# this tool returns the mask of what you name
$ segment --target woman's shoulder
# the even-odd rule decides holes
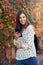
[[[29,25],[28,24],[27,29],[33,29],[34,28],[33,25]]]
[[[30,32],[34,33],[35,34],[34,26],[33,25],[29,25],[27,28],[27,31]]]

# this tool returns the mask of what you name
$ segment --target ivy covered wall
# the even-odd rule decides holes
[[[16,15],[18,11],[21,9],[24,9],[27,12],[28,18],[30,22],[39,22],[38,24],[37,23],[35,25],[36,26],[36,29],[38,33],[37,34],[40,35],[40,26],[42,29],[41,30],[43,30],[42,26],[43,27],[43,22],[41,23],[40,22],[43,21],[43,18],[41,16],[43,16],[43,4],[42,4],[42,1],[39,2],[37,2],[38,0],[37,1],[34,1],[34,0],[0,0],[0,45],[5,46],[5,47],[10,47],[13,46],[11,45],[12,44],[13,38],[14,37],[14,30],[16,25]],[[37,2],[35,5],[35,2]],[[42,13],[40,14],[40,12]],[[42,36],[43,34],[41,35]],[[39,27],[39,28],[38,27]],[[43,33],[43,32],[42,32]]]
[[[31,19],[29,17],[31,17],[30,14],[31,16],[31,11],[30,4],[31,6],[30,0],[0,0],[0,45],[7,46],[11,47],[10,46],[11,44],[13,39],[15,26],[16,24],[16,15],[19,10],[22,9],[26,10],[26,11],[28,15],[28,17],[31,22]]]

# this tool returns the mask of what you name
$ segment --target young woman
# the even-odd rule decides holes
[[[20,10],[17,15],[16,21],[17,25],[16,28],[17,30],[16,29],[15,34],[14,45],[15,45],[17,49],[16,54],[16,65],[37,65],[37,63],[36,50],[34,44],[34,34],[35,34],[33,26],[31,25],[27,19],[27,16],[25,11],[24,10]],[[18,33],[17,29],[18,30],[20,31]]]

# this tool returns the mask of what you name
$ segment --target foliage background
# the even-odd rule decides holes
[[[12,44],[14,34],[14,30],[16,25],[16,16],[17,12],[21,9],[25,9],[29,17],[30,17],[32,16],[30,16],[31,12],[30,5],[31,5],[30,0],[0,0],[0,45],[7,47],[11,47],[11,42]],[[29,18],[30,20],[31,22],[31,19]],[[29,15],[29,13],[30,13],[30,14]]]
[[[1,58],[0,62],[1,64],[0,65],[4,63],[2,62],[4,58],[5,59],[7,55],[7,58],[11,61],[11,60],[14,61],[12,59],[16,58],[15,57],[15,48],[13,44],[14,36],[14,32],[16,24],[16,16],[17,12],[21,9],[23,9],[27,12],[28,18],[29,21],[34,25],[36,34],[39,40],[41,50],[42,48],[43,50],[43,0],[0,0],[0,60]],[[10,61],[10,65],[11,65],[11,63]],[[5,56],[5,54],[6,54],[6,55]],[[9,59],[9,58],[10,58],[11,59]],[[5,60],[5,61],[6,61],[7,60]],[[13,64],[12,63],[12,65],[13,65]]]
[[[35,4],[35,1],[34,0],[0,0],[0,44],[1,46],[9,48],[13,46],[12,44],[13,42],[12,41],[13,41],[13,37],[14,37],[14,30],[16,25],[16,15],[17,13],[20,9],[24,9],[27,12],[28,18],[30,22],[33,23],[33,22],[38,22],[37,18],[38,19],[38,17],[39,17],[40,20],[39,21],[43,21],[42,15],[43,16],[43,9],[42,8],[43,8],[43,5],[42,5],[43,4],[41,0],[39,0],[39,4],[35,6],[33,5]],[[41,11],[40,12],[41,12],[41,18],[39,16],[40,16],[39,14],[38,17],[36,16],[33,17],[34,14],[34,10],[35,8],[33,8],[39,6],[39,8],[40,8],[40,6],[41,6],[41,9],[40,9]],[[41,26],[43,32],[43,28],[42,27],[43,25],[42,24],[43,24],[43,22],[42,22],[42,24],[40,23],[37,24],[36,28],[38,28],[39,27],[38,31],[40,29]],[[38,0],[36,0],[36,3]],[[37,11],[35,13],[38,12]],[[33,13],[32,13],[33,10]],[[39,6],[39,5],[41,5]],[[34,18],[34,17],[36,17]],[[39,32],[38,33],[39,34]],[[33,3],[34,2],[34,3]],[[33,14],[33,15],[32,15]],[[36,25],[36,24],[35,25]],[[39,25],[39,26],[38,25]],[[43,34],[42,35],[43,35]]]

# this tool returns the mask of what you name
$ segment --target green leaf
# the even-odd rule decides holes
[[[30,0],[26,0],[29,2],[30,2]]]
[[[2,5],[0,3],[0,8],[2,8]]]

